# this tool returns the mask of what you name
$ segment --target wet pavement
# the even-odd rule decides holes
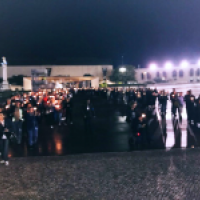
[[[93,134],[86,134],[84,128],[84,124],[81,112],[81,107],[84,101],[80,96],[74,96],[73,124],[65,126],[63,125],[60,126],[56,125],[53,130],[44,120],[40,123],[38,145],[33,149],[29,149],[27,146],[27,137],[24,136],[22,145],[12,144],[10,146],[9,157],[38,156],[44,156],[63,155],[85,153],[108,152],[124,152],[138,150],[129,145],[129,137],[131,133],[130,125],[126,121],[126,112],[127,106],[124,102],[122,103],[116,104],[108,102],[105,98],[100,97],[93,99],[93,105],[94,103],[96,117],[93,121]],[[149,121],[149,127],[151,138],[150,143],[142,149],[165,149],[193,147],[200,146],[200,138],[199,129],[193,125],[187,123],[187,118],[185,109],[183,109],[183,120],[181,125],[178,119],[172,119],[171,114],[171,106],[169,101],[168,105],[166,118],[162,118],[159,114],[158,110],[158,106],[156,106],[156,116]]]
[[[96,117],[93,122],[93,135],[86,134],[84,130],[84,125],[80,109],[83,101],[75,96],[74,102],[75,106],[74,111],[74,124],[65,126],[56,126],[53,130],[43,120],[39,128],[39,136],[38,145],[33,149],[27,148],[26,136],[24,137],[22,145],[12,144],[9,152],[10,162],[9,166],[0,165],[1,182],[0,183],[0,199],[13,200],[28,200],[32,199],[37,200],[62,200],[93,200],[97,199],[116,200],[132,199],[137,200],[147,199],[178,200],[199,199],[200,163],[199,157],[200,151],[198,147],[200,143],[200,138],[199,129],[193,125],[187,123],[187,117],[184,109],[182,123],[177,119],[171,119],[170,104],[168,106],[166,118],[161,118],[156,107],[156,117],[148,122],[151,132],[151,143],[143,149],[145,151],[137,151],[129,146],[129,136],[131,132],[129,125],[126,121],[126,104],[111,104],[105,99],[93,100],[96,111]]]
[[[9,168],[0,164],[0,172],[1,176],[0,187],[0,199],[13,200],[88,200],[97,200],[101,199],[112,200],[133,200],[144,200],[148,199],[157,200],[186,200],[199,199],[200,181],[200,148],[194,149],[172,149],[169,151],[164,150],[142,151],[115,153],[98,153],[62,156],[48,156],[11,158]]]

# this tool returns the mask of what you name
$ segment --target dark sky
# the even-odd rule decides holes
[[[128,64],[143,64],[148,61],[155,59],[173,59],[197,57],[199,58],[200,54],[200,0],[95,0],[19,0],[15,1],[11,0],[0,1],[0,56],[6,56],[10,64],[68,64],[73,60],[88,60],[96,58],[100,60],[111,60],[115,65],[121,63],[121,56],[124,55],[124,62]]]

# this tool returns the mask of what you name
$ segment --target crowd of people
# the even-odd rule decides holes
[[[185,103],[189,122],[195,123],[200,121],[200,97],[196,99],[189,90],[185,96],[183,96],[182,92],[176,92],[175,88],[169,95],[165,90],[159,91],[156,89],[141,88],[135,89],[123,89],[113,88],[95,89],[91,88],[87,89],[66,88],[64,89],[42,90],[36,92],[32,92],[15,95],[3,102],[0,107],[0,130],[1,152],[2,159],[0,162],[6,165],[9,165],[8,157],[9,141],[10,139],[14,140],[15,138],[17,144],[21,144],[23,134],[27,135],[27,142],[29,147],[32,148],[37,144],[38,138],[38,129],[42,119],[45,119],[47,125],[53,129],[56,126],[73,124],[73,109],[74,105],[73,98],[77,94],[83,97],[84,101],[81,111],[82,116],[85,126],[85,131],[88,133],[92,133],[93,128],[92,121],[96,116],[95,109],[91,101],[96,97],[101,97],[111,104],[127,104],[127,121],[130,125],[132,130],[131,139],[138,143],[150,140],[150,132],[148,131],[149,121],[156,118],[155,106],[157,98],[159,103],[159,108],[161,116],[165,117],[168,99],[170,100],[172,105],[171,110],[174,117],[178,114],[180,121],[182,120],[182,110]]]

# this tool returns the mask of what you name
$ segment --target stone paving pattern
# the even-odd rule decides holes
[[[170,151],[160,150],[135,152],[119,153],[86,154],[50,157],[36,157],[10,158],[10,166],[7,167],[3,165],[0,166],[0,200],[34,200],[38,199],[45,200],[94,200],[98,199],[103,200],[125,200],[156,199],[183,200],[200,199],[200,161],[199,157],[200,153],[200,148],[183,150],[179,149],[173,149]]]

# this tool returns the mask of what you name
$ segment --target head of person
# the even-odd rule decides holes
[[[10,105],[11,103],[11,99],[7,99],[7,105]]]
[[[66,99],[68,103],[69,101],[70,103],[70,98],[69,97]]]
[[[0,112],[0,121],[3,121],[5,117],[4,113],[2,112]]]
[[[87,99],[87,104],[90,104],[90,99]]]
[[[33,106],[29,103],[27,105],[28,110],[29,109]]]
[[[177,92],[176,91],[174,87],[173,89],[173,93]]]
[[[20,108],[20,102],[18,101],[17,100],[15,106],[18,108]]]
[[[138,117],[139,122],[140,121],[143,121],[143,118],[141,112]]]
[[[133,110],[137,107],[137,103],[133,103],[131,107],[131,110]]]

